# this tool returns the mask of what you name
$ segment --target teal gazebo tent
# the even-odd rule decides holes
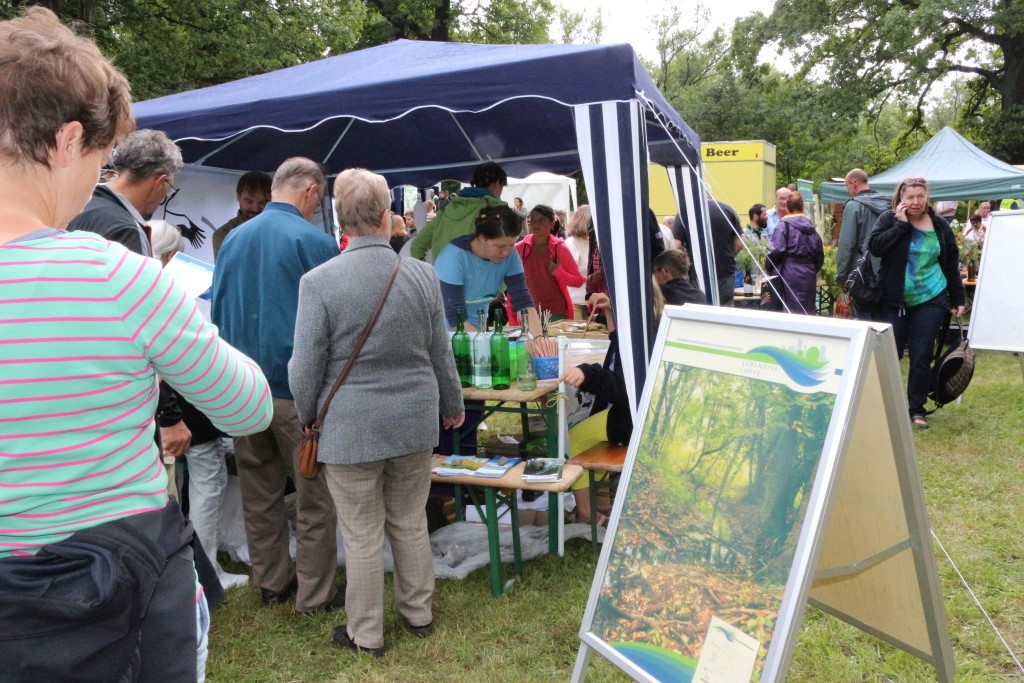
[[[910,157],[893,167],[870,178],[870,187],[883,194],[892,194],[899,182],[908,177],[924,177],[931,185],[931,199],[983,200],[1024,196],[1024,170],[999,160],[984,152],[949,127],[945,127]],[[820,188],[820,198],[823,203],[844,203],[850,198],[842,182],[822,182]]]

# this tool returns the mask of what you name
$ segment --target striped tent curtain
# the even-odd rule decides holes
[[[623,372],[634,418],[642,392],[654,339],[652,314],[651,247],[644,219],[648,210],[648,160],[646,131],[643,111],[638,101],[578,105],[574,107],[577,140],[589,203],[614,310]]]
[[[702,169],[678,166],[667,166],[672,191],[676,198],[678,210],[688,234],[692,261],[698,277],[700,286],[705,293],[709,304],[719,305],[719,297],[709,221],[703,186]]]

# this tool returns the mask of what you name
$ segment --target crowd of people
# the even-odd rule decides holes
[[[594,411],[607,410],[607,440],[628,443],[633,428],[610,295],[588,205],[570,214],[547,205],[500,200],[509,178],[498,163],[482,162],[463,191],[427,194],[425,226],[415,233],[415,214],[395,215],[386,179],[365,169],[345,169],[330,186],[325,168],[306,157],[287,158],[273,173],[247,172],[236,183],[237,215],[213,233],[214,268],[210,324],[189,295],[161,270],[186,243],[175,225],[152,217],[174,194],[183,155],[159,130],[134,130],[128,82],[92,42],[69,31],[47,10],[36,8],[0,25],[0,128],[0,262],[6,274],[0,309],[3,403],[0,516],[0,621],[29,626],[0,653],[0,662],[36,680],[58,680],[71,668],[91,680],[204,680],[210,605],[249,576],[226,573],[217,559],[219,518],[227,477],[221,437],[232,436],[253,579],[266,607],[291,602],[300,614],[345,609],[347,620],[332,632],[336,646],[376,656],[385,654],[383,546],[387,538],[395,558],[394,599],[405,629],[416,638],[432,634],[434,577],[425,510],[430,484],[430,457],[450,430],[475,427],[473,406],[464,403],[448,335],[462,316],[471,330],[500,300],[510,321],[540,333],[539,308],[555,320],[604,315],[611,344],[603,363],[569,368],[560,380],[597,396]],[[866,173],[856,168],[845,177],[849,195],[837,248],[840,283],[863,255],[871,256],[882,287],[879,305],[856,316],[891,323],[900,352],[909,351],[908,408],[913,424],[923,429],[933,342],[945,315],[965,312],[957,245],[947,220],[931,205],[927,180],[908,177],[890,199],[871,190]],[[751,206],[746,229],[728,203],[707,200],[719,304],[729,306],[734,298],[737,253],[745,235],[763,239],[783,310],[812,315],[824,247],[799,191],[779,188],[774,207]],[[690,257],[689,232],[679,215],[663,226],[650,214],[647,223],[655,318],[664,304],[705,303]],[[327,403],[319,446],[320,474],[300,476],[295,447]],[[328,196],[333,198],[343,243],[309,222]],[[990,207],[982,204],[963,236],[982,240]],[[173,467],[180,457],[187,463],[188,522],[176,502],[185,479]],[[295,489],[295,559],[290,555],[287,491]],[[336,584],[338,526],[345,552],[347,584]],[[584,517],[591,513],[584,486],[577,491]]]

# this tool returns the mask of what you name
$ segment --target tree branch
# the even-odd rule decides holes
[[[995,70],[972,66],[964,65],[949,65],[946,70],[964,73],[969,73],[979,75],[990,81],[997,81],[1001,79],[1004,69]]]
[[[947,19],[959,27],[965,33],[985,42],[997,45],[1002,46],[1004,38],[994,33],[989,32],[982,29],[969,22],[961,17],[951,16]]]

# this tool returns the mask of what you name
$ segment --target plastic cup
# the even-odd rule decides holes
[[[538,380],[550,380],[558,378],[558,356],[554,357],[535,357],[532,359],[534,372]]]

